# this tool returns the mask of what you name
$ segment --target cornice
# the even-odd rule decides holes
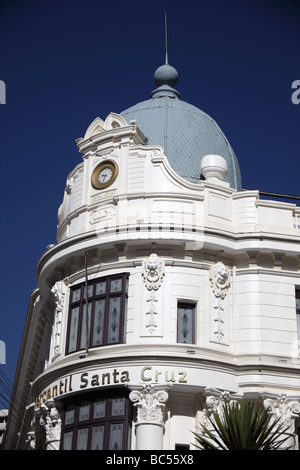
[[[31,390],[32,396],[37,395],[51,383],[71,374],[87,372],[102,367],[108,368],[113,367],[150,365],[154,366],[175,367],[183,367],[195,369],[202,371],[206,370],[233,374],[236,378],[238,385],[244,387],[252,385],[242,381],[244,376],[251,375],[280,377],[284,376],[300,380],[300,371],[298,365],[279,362],[280,358],[278,358],[278,363],[268,361],[268,358],[263,359],[259,356],[240,357],[228,352],[208,350],[194,346],[189,349],[181,345],[177,348],[170,344],[163,343],[154,345],[128,344],[98,348],[89,352],[89,357],[84,355],[81,359],[78,353],[69,356],[65,356],[62,360],[55,363],[34,380]]]

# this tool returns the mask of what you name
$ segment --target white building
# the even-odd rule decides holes
[[[8,409],[0,409],[0,450],[1,448],[2,443],[3,439],[3,436],[5,432],[6,428],[7,419],[8,415]]]
[[[76,141],[82,160],[68,176],[62,204],[58,216],[57,244],[50,247],[40,259],[36,268],[38,287],[31,295],[15,381],[20,399],[12,397],[14,416],[22,416],[22,425],[17,428],[15,420],[9,420],[5,443],[6,449],[139,449],[166,450],[194,448],[192,433],[207,414],[227,400],[249,397],[261,402],[290,425],[291,443],[297,448],[297,418],[300,412],[300,382],[296,299],[300,290],[299,251],[300,208],[293,204],[260,199],[259,191],[243,191],[238,162],[228,141],[215,122],[203,112],[182,100],[176,90],[177,71],[165,64],[155,72],[156,88],[149,99],[120,114],[111,113],[103,120],[98,117],[88,127],[83,137]]]

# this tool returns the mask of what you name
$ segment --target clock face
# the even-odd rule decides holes
[[[118,168],[117,164],[113,161],[104,161],[98,165],[94,170],[92,176],[92,185],[94,188],[99,190],[104,189],[111,185],[115,180],[118,174]]]
[[[110,181],[110,180],[113,176],[113,172],[111,168],[109,167],[104,167],[100,172],[98,176],[98,179],[101,184],[106,183]]]

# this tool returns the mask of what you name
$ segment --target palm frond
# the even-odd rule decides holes
[[[200,432],[192,432],[197,442],[196,448],[204,450],[275,450],[281,448],[285,442],[289,439],[288,426],[280,422],[280,418],[274,418],[268,410],[252,401],[242,399],[240,403],[234,402],[229,404],[225,403],[220,413],[214,411],[209,418],[209,428],[203,424],[200,425]]]

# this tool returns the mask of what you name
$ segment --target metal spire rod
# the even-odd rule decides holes
[[[168,62],[168,56],[167,39],[167,13],[165,9],[165,44],[166,56],[165,63],[167,66]]]

